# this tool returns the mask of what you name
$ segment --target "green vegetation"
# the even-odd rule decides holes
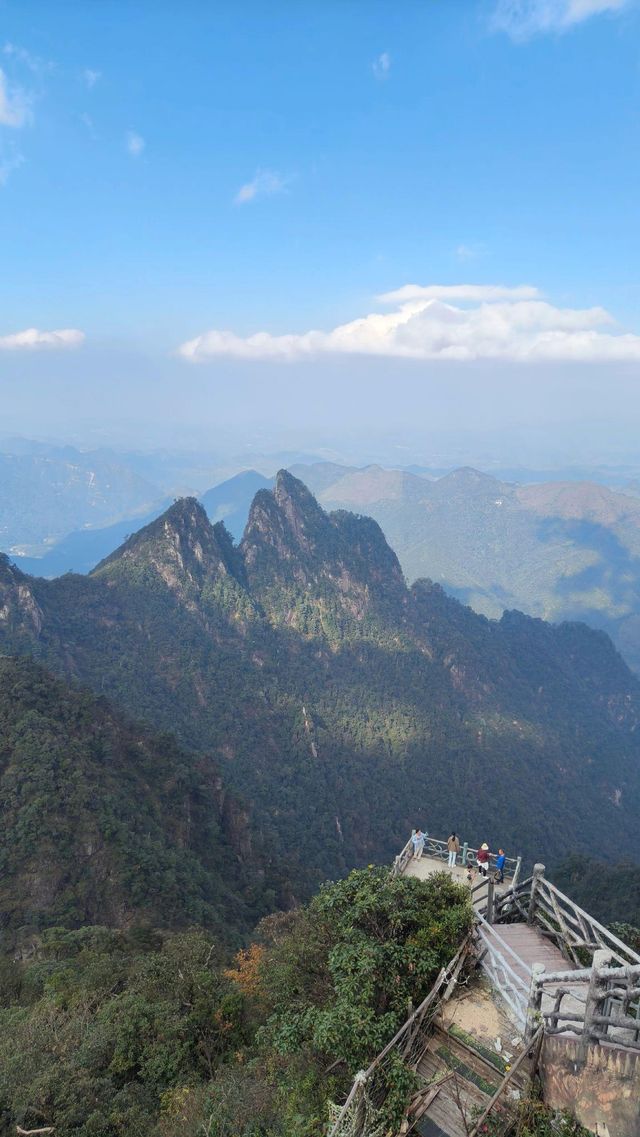
[[[0,961],[0,1137],[24,1126],[55,1125],[59,1137],[315,1137],[327,1120],[329,1102],[343,1100],[356,1071],[368,1066],[456,951],[471,921],[468,893],[445,873],[424,882],[365,867],[322,889],[304,909],[294,907],[324,879],[373,860],[391,860],[413,823],[548,860],[570,847],[606,853],[612,831],[632,849],[640,798],[640,687],[605,637],[576,624],[554,628],[512,612],[496,625],[471,613],[427,581],[406,589],[396,559],[373,521],[341,513],[326,515],[295,478],[280,476],[273,494],[260,491],[240,548],[190,500],[178,502],[86,578],[31,581],[0,559],[0,644],[21,658],[0,657],[0,898],[4,954]],[[394,1128],[415,1078],[397,1055],[384,1070],[384,1118]],[[293,910],[263,918],[250,946],[244,946],[255,922],[278,906]],[[529,1117],[520,1137],[547,1137]],[[154,728],[141,727],[114,708],[119,704]],[[53,679],[29,654],[68,681]]]
[[[0,1134],[13,1133],[16,1125],[55,1124],[57,1137],[126,1137],[142,1130],[150,1137],[183,1137],[199,1133],[222,1137],[312,1137],[327,1118],[328,1101],[345,1093],[357,1069],[366,1067],[406,1017],[408,1001],[421,1002],[471,924],[468,892],[444,873],[423,883],[415,879],[391,879],[387,871],[371,868],[324,887],[307,908],[263,920],[254,943],[228,967],[214,941],[202,931],[160,935],[139,923],[123,933],[100,927],[43,932],[36,958],[25,963],[2,963],[0,977]],[[398,1118],[412,1075],[400,1066],[389,1073],[389,1116]]]
[[[149,1132],[165,1112],[175,1107],[175,1088],[204,1083],[233,1051],[247,1040],[241,996],[221,971],[221,958],[213,942],[202,931],[162,937],[138,925],[126,933],[98,927],[69,931],[53,928],[43,933],[37,959],[24,965],[4,963],[0,975],[3,1008],[0,1012],[0,1134],[14,1134],[16,1123],[28,1128],[53,1124],[59,1137],[113,1137]]]
[[[38,938],[39,930],[58,923],[68,927],[102,923],[123,927],[136,918],[170,929],[195,923],[216,931],[227,942],[236,943],[276,901],[263,874],[243,866],[238,854],[242,851],[242,814],[229,800],[223,804],[213,768],[178,747],[173,736],[154,734],[132,723],[89,692],[70,689],[27,660],[0,658],[0,810],[3,818],[0,845],[0,950],[17,945],[24,951]]]
[[[488,1047],[483,1045],[475,1036],[471,1035],[460,1027],[454,1022],[449,1027],[449,1034],[480,1054],[484,1059],[492,1065],[502,1074],[506,1073],[507,1066],[507,1062],[500,1054]]]
[[[520,1103],[513,1137],[592,1137],[591,1133],[567,1113],[549,1109],[545,1106],[539,1097],[532,1095]],[[487,1137],[491,1137],[490,1128],[487,1132]]]
[[[559,858],[567,847],[605,854],[613,831],[632,848],[640,797],[640,688],[605,636],[578,625],[551,626],[513,613],[496,624],[476,615],[425,581],[407,590],[396,559],[374,522],[349,514],[325,514],[297,479],[281,474],[274,493],[258,493],[242,545],[235,549],[223,527],[211,525],[196,501],[180,501],[101,565],[89,579],[69,575],[54,581],[30,580],[0,561],[0,649],[37,656],[50,670],[84,683],[161,731],[175,731],[182,746],[202,754],[202,770],[208,769],[246,805],[253,848],[261,857],[271,849],[296,897],[309,896],[324,877],[344,875],[352,866],[391,859],[416,823],[443,835],[453,827],[474,845],[483,840],[532,860]]]

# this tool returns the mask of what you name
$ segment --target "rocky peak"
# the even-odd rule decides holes
[[[252,504],[241,547],[248,569],[266,559],[271,561],[274,553],[288,563],[294,558],[305,559],[321,551],[322,546],[330,535],[331,525],[330,520],[305,485],[286,470],[280,470],[277,475],[273,491],[262,490],[257,493]]]
[[[109,574],[132,565],[154,569],[171,588],[187,583],[201,585],[213,576],[229,576],[241,581],[244,574],[241,557],[223,523],[212,526],[202,505],[194,498],[183,498],[177,500],[166,512],[135,534],[96,567],[93,574]]]
[[[262,490],[255,497],[241,546],[251,588],[264,598],[264,591],[282,586],[303,589],[309,600],[315,592],[322,595],[324,603],[331,594],[338,605],[360,620],[378,601],[403,600],[407,594],[398,559],[388,545],[378,524],[371,519],[343,511],[326,514],[303,483],[288,472],[280,471],[273,492]]]

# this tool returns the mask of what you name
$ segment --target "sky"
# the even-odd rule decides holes
[[[384,447],[385,435],[427,462],[437,439],[489,435],[495,448],[525,434],[567,459],[629,451],[640,423],[640,0],[290,0],[252,3],[196,0],[0,0],[0,261],[4,286],[0,330],[0,431],[147,445],[189,439],[213,446],[224,431],[284,445]]]

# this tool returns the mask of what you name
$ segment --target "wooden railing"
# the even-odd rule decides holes
[[[640,964],[640,955],[546,879],[544,865],[536,864],[532,876],[519,884],[513,885],[494,902],[494,922],[498,923],[521,919],[528,923],[541,925],[548,937],[554,940],[570,961],[582,968],[590,963],[596,950],[606,950],[612,959],[622,966]]]
[[[394,876],[402,875],[413,854],[413,846],[412,839],[410,838],[399,855],[395,857],[391,870],[391,875]]]
[[[536,864],[532,876],[511,888],[495,900],[489,920],[496,924],[517,920],[540,926],[565,954],[573,969],[548,974],[540,964],[533,966],[525,1013],[526,1031],[529,1038],[539,1022],[544,1021],[546,1034],[575,1034],[581,1037],[583,1049],[594,1041],[608,1041],[640,1050],[640,955],[546,879],[544,865]],[[481,963],[511,1007],[516,993],[520,999],[519,1021],[522,1017],[522,983],[515,985],[508,969],[502,966],[507,947],[495,929],[492,938],[482,915],[477,915],[479,937],[486,951]]]
[[[529,1015],[531,1026],[543,1020],[546,1034],[574,1034],[579,1036],[584,1059],[589,1043],[607,1043],[640,1050],[640,964],[628,964],[611,967],[611,952],[598,948],[590,968],[556,973],[547,973],[537,964],[533,970]]]

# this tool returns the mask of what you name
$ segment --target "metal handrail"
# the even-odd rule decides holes
[[[446,840],[439,839],[425,834],[425,839],[423,855],[431,855],[443,860],[447,860],[449,851]],[[471,847],[467,842],[463,842],[460,851],[456,857],[456,862],[465,868],[470,856],[476,861],[479,848]],[[519,875],[522,857],[505,857],[505,875],[516,881]],[[413,830],[412,836],[396,859],[396,864],[412,846]],[[498,854],[494,852],[489,852],[489,862],[495,869],[495,864]]]

